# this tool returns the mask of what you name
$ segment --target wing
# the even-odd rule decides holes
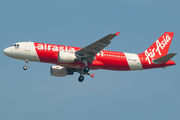
[[[95,55],[107,46],[109,46],[110,42],[111,44],[111,39],[112,39],[117,35],[118,37],[120,32],[117,33],[111,34],[110,34],[95,42],[77,51],[76,52],[76,56],[79,58],[87,58],[88,60],[88,62],[92,63],[95,56]]]

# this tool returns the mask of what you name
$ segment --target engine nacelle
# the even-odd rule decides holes
[[[60,66],[51,66],[51,75],[53,76],[62,77],[68,75],[73,75],[74,73],[73,72],[68,70],[67,68]]]
[[[64,63],[70,63],[74,62],[77,57],[76,58],[75,53],[70,52],[66,52],[60,51],[58,54],[58,61]]]

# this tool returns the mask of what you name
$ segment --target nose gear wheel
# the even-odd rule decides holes
[[[22,68],[25,70],[27,70],[28,61],[29,60],[25,59],[25,66]]]

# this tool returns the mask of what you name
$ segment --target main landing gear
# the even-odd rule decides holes
[[[78,79],[79,82],[83,82],[84,80],[84,76],[82,75],[88,75],[92,77],[93,78],[95,74],[90,74],[89,72],[85,73],[83,69],[80,69],[80,71],[75,71],[80,73],[80,75]]]
[[[87,65],[84,69],[84,72],[87,73],[88,73],[90,69]]]
[[[82,58],[81,62],[85,64],[85,65],[84,69],[82,69],[79,71],[80,75],[78,79],[79,82],[83,82],[84,80],[84,76],[82,75],[90,75],[93,79],[94,74],[90,74],[89,72],[90,68],[86,65],[88,65],[87,60],[87,58]]]
[[[88,65],[87,60],[87,58],[83,58],[82,60],[82,64],[83,63],[86,65],[83,71],[85,72],[83,73],[88,73],[90,69],[87,65]]]
[[[78,79],[79,82],[83,82],[84,80],[84,76],[83,75],[88,75],[92,77],[93,78],[95,74],[90,74],[89,72],[87,73],[86,73],[82,75],[82,74],[81,72],[80,75]]]
[[[84,80],[84,76],[80,75],[78,79],[79,82],[83,82]]]
[[[22,68],[25,70],[27,70],[28,61],[29,60],[25,59],[25,66]]]

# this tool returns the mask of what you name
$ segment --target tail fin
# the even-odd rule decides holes
[[[149,62],[149,64],[151,64],[153,59],[156,59],[161,57],[167,55],[169,49],[174,33],[172,32],[166,32],[157,40],[155,41],[157,42],[155,42],[144,52],[139,55],[141,55],[145,57],[145,60]]]

